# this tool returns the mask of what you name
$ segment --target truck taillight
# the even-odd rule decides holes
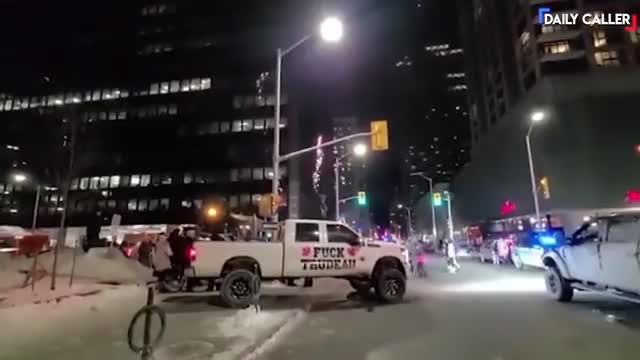
[[[192,262],[196,260],[196,257],[197,253],[195,248],[194,247],[190,247],[192,248],[189,248],[187,254],[190,261]]]

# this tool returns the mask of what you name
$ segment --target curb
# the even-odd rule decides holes
[[[278,340],[289,333],[303,321],[306,318],[307,310],[297,310],[292,319],[283,321],[283,323],[275,328],[272,332],[266,334],[258,338],[253,345],[242,351],[236,358],[238,360],[255,360],[265,353],[272,349],[278,342]]]

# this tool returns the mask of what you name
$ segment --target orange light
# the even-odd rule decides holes
[[[216,217],[218,215],[218,211],[217,209],[212,207],[207,210],[207,216],[212,217]]]

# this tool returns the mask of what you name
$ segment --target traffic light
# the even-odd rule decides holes
[[[389,149],[388,130],[387,120],[380,120],[378,121],[374,121],[370,123],[371,133],[371,149],[374,151],[381,151]]]
[[[266,218],[272,216],[280,205],[281,199],[279,195],[274,196],[270,194],[263,194],[261,199],[259,203],[258,210],[259,215]]]
[[[543,177],[540,181],[540,187],[543,194],[544,199],[550,199],[550,189],[549,182],[547,177]]]
[[[442,206],[442,200],[441,193],[437,192],[435,193],[433,193],[433,199],[432,199],[434,207],[435,206]]]
[[[367,192],[359,192],[357,193],[357,197],[358,205],[359,205],[363,206],[367,204],[366,193]]]

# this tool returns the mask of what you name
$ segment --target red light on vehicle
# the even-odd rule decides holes
[[[635,149],[636,153],[640,154],[640,144],[639,144],[635,146]]]
[[[188,256],[189,260],[193,262],[194,261],[196,260],[196,256],[197,254],[196,249],[192,247],[188,251]]]
[[[640,190],[630,190],[626,192],[625,202],[629,203],[633,203],[640,202]]]
[[[125,251],[126,255],[126,257],[131,257],[133,252],[133,248],[132,247],[128,247]]]

